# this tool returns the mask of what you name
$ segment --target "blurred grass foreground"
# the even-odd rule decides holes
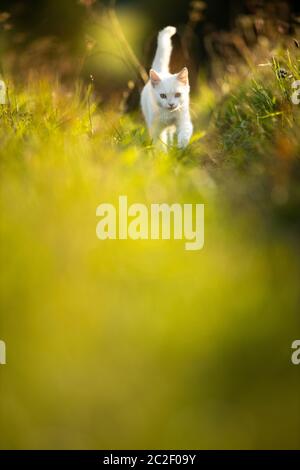
[[[299,368],[291,363],[291,343],[299,338],[300,274],[299,251],[300,166],[299,107],[291,103],[292,81],[300,79],[299,49],[292,36],[270,37],[250,48],[240,41],[241,57],[232,57],[232,63],[215,58],[213,66],[217,73],[211,80],[198,76],[192,100],[195,129],[194,139],[187,151],[162,153],[149,142],[140,114],[122,114],[114,98],[104,105],[93,87],[77,79],[67,84],[59,79],[59,71],[38,73],[32,67],[18,76],[11,73],[17,60],[9,49],[3,59],[8,104],[0,105],[0,230],[1,262],[0,295],[1,302],[0,337],[7,346],[7,365],[0,368],[0,449],[131,449],[135,448],[222,449],[299,448],[300,434]],[[204,203],[206,208],[205,249],[200,252],[185,252],[181,241],[99,241],[96,236],[96,207],[103,202],[117,203],[119,195],[127,195],[130,203]]]

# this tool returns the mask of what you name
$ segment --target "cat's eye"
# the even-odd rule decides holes
[[[162,99],[166,99],[167,97],[167,95],[165,94],[160,94],[160,96]]]
[[[180,94],[179,92],[175,94],[175,98],[180,98],[181,96],[181,92]]]

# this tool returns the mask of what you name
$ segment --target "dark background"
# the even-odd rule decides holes
[[[214,51],[226,62],[226,52],[224,48],[228,39],[223,31],[233,31],[238,16],[255,14],[274,18],[278,29],[283,25],[289,29],[289,33],[294,37],[293,24],[300,8],[299,0],[208,0],[204,2],[185,0],[116,0],[114,3],[117,8],[128,7],[128,11],[142,13],[141,17],[147,18],[147,30],[142,30],[137,43],[129,41],[142,65],[148,70],[151,64],[156,44],[157,31],[169,24],[176,26],[179,33],[174,39],[175,48],[172,57],[171,71],[175,71],[185,66],[189,67],[192,89],[196,85],[200,69],[204,68],[209,78],[213,73],[211,68],[212,58],[207,48],[206,38],[213,36]],[[86,32],[93,16],[93,12],[111,4],[112,0],[50,0],[1,0],[0,12],[6,11],[10,13],[11,31],[6,35],[4,43],[6,48],[10,47],[18,58],[22,58],[23,51],[28,51],[27,45],[31,46],[37,39],[45,37],[55,39],[55,57],[57,57],[60,46],[67,51],[62,60],[60,65],[54,64],[52,68],[60,71],[61,76],[73,79],[74,70],[66,58],[77,58],[76,74],[88,81],[93,75],[97,89],[106,90],[108,95],[117,90],[124,89],[128,80],[133,80],[141,88],[143,84],[139,75],[125,72],[119,75],[105,63],[106,54],[100,56],[92,55],[91,59],[86,57]],[[206,6],[202,19],[193,23],[190,29],[191,12],[195,3]],[[34,59],[34,68],[40,70],[37,60],[38,48],[29,48]],[[16,71],[30,69],[30,63],[18,63]],[[134,91],[133,107],[137,106],[139,93]],[[230,58],[233,55],[229,49]]]
[[[79,31],[85,19],[86,9],[78,0],[53,1],[45,0],[2,0],[0,10],[6,10],[12,13],[17,26],[23,28],[32,37],[52,34],[67,40]],[[229,0],[225,1],[217,0],[206,0],[207,7],[206,16],[208,22],[214,25],[218,29],[227,29],[231,27],[236,15],[244,12],[247,13],[261,5],[266,4],[279,5],[285,3],[289,4],[292,12],[299,11],[299,0],[290,0],[286,1],[278,0],[269,1],[259,0]],[[128,5],[144,11],[151,20],[153,26],[161,27],[167,24],[179,24],[185,21],[188,17],[188,11],[191,0],[117,0],[116,6]],[[97,1],[95,5],[106,4],[110,3],[107,1],[101,2]]]

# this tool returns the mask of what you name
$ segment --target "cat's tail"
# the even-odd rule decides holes
[[[168,73],[172,50],[172,43],[171,39],[176,33],[176,27],[169,26],[160,31],[158,37],[158,41],[156,54],[153,62],[152,67],[157,73]]]

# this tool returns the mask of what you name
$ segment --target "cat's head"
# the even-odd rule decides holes
[[[158,106],[171,112],[173,112],[181,108],[183,104],[187,102],[189,95],[190,90],[189,81],[188,69],[184,68],[179,74],[169,75],[166,77],[162,76],[154,70],[150,70],[150,78],[153,89],[156,102]]]

